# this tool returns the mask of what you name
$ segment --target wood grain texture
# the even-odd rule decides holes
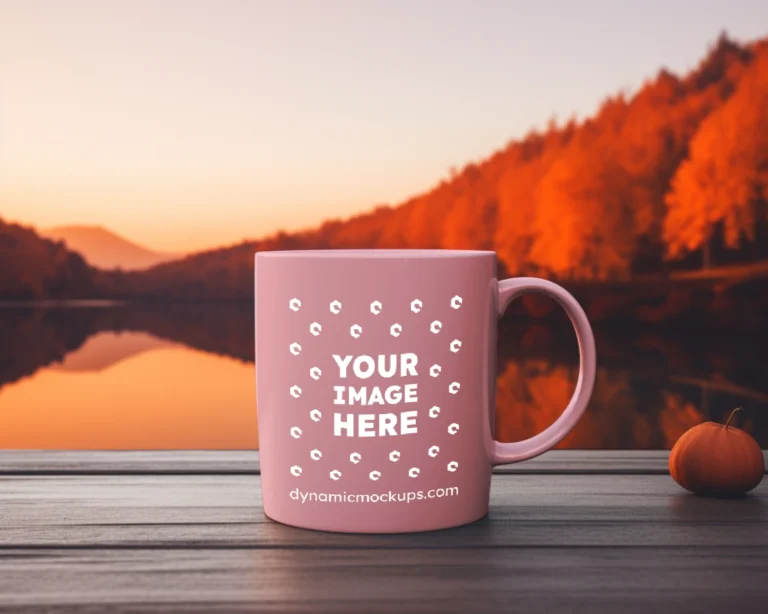
[[[98,475],[145,474],[149,475],[166,474],[259,474],[258,451],[220,451],[216,450],[196,451],[90,451],[6,450],[0,452],[0,475]]]
[[[235,612],[422,613],[477,613],[494,612],[557,613],[716,613],[765,614],[765,577],[768,555],[765,549],[649,547],[635,550],[557,547],[548,549],[528,548],[472,548],[457,550],[278,549],[214,551],[81,551],[61,550],[0,552],[0,612],[26,613],[102,612],[183,613]]]
[[[243,475],[258,474],[260,470],[258,451],[70,451],[0,450],[0,475],[146,475],[168,474],[173,475],[226,474]],[[668,450],[554,450],[534,459],[521,463],[497,467],[494,473],[537,474],[668,474]],[[768,465],[768,451],[763,452]]]
[[[359,536],[308,531],[280,525],[263,517],[259,476],[142,476],[0,477],[0,548],[72,547],[77,548],[350,548],[422,548],[601,546],[625,547],[670,546],[768,546],[768,480],[750,496],[739,500],[702,499],[684,492],[666,476],[497,476],[493,478],[490,515],[479,522],[458,529],[401,536]]]
[[[115,473],[95,475],[6,474],[0,477],[0,612],[386,612],[643,612],[766,612],[768,591],[768,480],[749,496],[738,500],[702,499],[684,492],[665,474],[499,474],[494,476],[490,515],[479,522],[451,530],[408,535],[348,535],[307,531],[274,523],[263,516],[258,474],[185,474],[121,471],[118,464]],[[72,453],[68,461],[81,468],[88,464]],[[172,455],[155,457],[155,462],[179,462]],[[595,456],[578,462],[600,465],[599,453]],[[136,464],[152,455],[135,453]],[[615,466],[614,452],[604,458]]]

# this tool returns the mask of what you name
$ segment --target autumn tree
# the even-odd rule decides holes
[[[682,164],[672,180],[671,189],[666,198],[667,212],[663,231],[669,257],[676,258],[696,249],[703,249],[706,255],[710,243],[718,228],[722,229],[723,243],[730,248],[739,248],[745,241],[755,241],[756,226],[768,216],[766,202],[768,198],[768,51],[764,50],[755,59],[751,67],[741,78],[733,94],[704,120],[691,142],[689,158]]]
[[[495,230],[494,243],[499,258],[508,272],[518,274],[531,271],[530,248],[533,242],[534,198],[535,189],[545,171],[544,164],[540,158],[523,165],[512,166],[501,178],[498,188],[498,223]]]
[[[452,249],[492,249],[493,232],[496,226],[497,205],[493,188],[496,182],[496,165],[490,164],[483,170],[473,164],[468,166],[454,182],[454,195],[443,211],[442,233],[440,247]]]
[[[498,180],[496,190],[496,199],[498,203],[497,222],[493,237],[493,242],[499,258],[508,272],[516,274],[527,273],[538,273],[538,268],[530,254],[534,239],[534,227],[536,202],[535,198],[539,184],[558,157],[566,148],[576,129],[575,122],[571,121],[560,130],[553,123],[545,134],[531,133],[522,141],[511,146],[505,162],[505,167]]]
[[[635,251],[636,242],[631,193],[633,188],[630,178],[617,153],[621,148],[620,134],[626,119],[628,105],[620,96],[604,103],[596,120],[585,123],[568,147],[561,153],[538,185],[535,201],[534,240],[531,250],[531,259],[543,269],[561,277],[601,279],[624,276],[629,273]]]
[[[0,300],[39,300],[53,298],[79,298],[94,296],[94,278],[96,271],[78,254],[69,250],[63,243],[53,241],[40,237],[33,229],[14,224],[7,223],[0,219]]]
[[[625,276],[629,271],[634,253],[635,237],[631,210],[624,201],[628,184],[626,172],[600,148],[588,149],[573,147],[569,152],[558,159],[541,182],[538,190],[534,227],[535,236],[531,251],[531,259],[541,267],[561,277],[600,279]]]

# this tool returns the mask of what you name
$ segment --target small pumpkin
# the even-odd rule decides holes
[[[735,415],[742,408],[737,408],[732,411],[725,425],[712,422],[706,422],[693,427],[684,433],[674,445],[669,457],[669,468],[672,478],[683,487],[697,494],[720,497],[737,496],[742,495],[755,488],[761,481],[765,472],[765,460],[762,452],[756,441],[746,432],[730,425]]]

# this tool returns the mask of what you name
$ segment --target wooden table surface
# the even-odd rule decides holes
[[[378,612],[387,613],[424,612],[692,612],[768,613],[768,479],[746,498],[735,500],[702,499],[685,493],[665,474],[666,452],[564,452],[554,452],[494,475],[489,517],[469,526],[438,532],[407,535],[343,535],[299,530],[266,520],[262,513],[257,454],[250,452],[0,452],[0,612]]]

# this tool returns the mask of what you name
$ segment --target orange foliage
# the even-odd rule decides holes
[[[432,189],[397,206],[383,206],[346,220],[331,220],[316,229],[266,238],[197,254],[138,273],[82,272],[93,277],[102,296],[130,297],[135,296],[195,300],[251,300],[253,253],[261,250],[337,248],[464,248],[496,250],[504,273],[587,280],[626,279],[634,274],[666,270],[665,257],[678,257],[707,243],[720,226],[726,247],[736,248],[746,239],[758,245],[761,232],[768,235],[768,41],[739,46],[723,36],[696,70],[681,78],[663,70],[632,97],[616,96],[608,99],[591,119],[559,126],[553,121],[545,132],[531,134],[478,163],[455,172]],[[47,282],[51,274],[38,267],[7,267],[0,269],[0,297],[42,297],[73,294],[67,280],[75,282],[79,275],[59,275],[55,284]],[[65,252],[48,254],[49,265],[60,272],[78,268]],[[22,258],[25,251],[7,251],[3,258]],[[766,249],[749,257],[768,257]],[[0,238],[9,231],[0,226]]]
[[[624,201],[629,181],[626,172],[604,148],[591,144],[574,143],[552,167],[539,184],[535,200],[534,229],[535,237],[531,252],[531,259],[545,270],[562,277],[577,277],[595,279],[624,276],[629,270],[634,254],[636,236],[631,209]]]
[[[757,56],[750,67],[739,81],[735,92],[718,108],[704,120],[691,142],[689,158],[680,166],[672,181],[672,189],[667,198],[668,213],[664,227],[664,237],[668,244],[668,253],[673,256],[702,247],[710,241],[718,224],[722,224],[724,241],[728,247],[735,248],[744,240],[754,241],[757,222],[768,219],[768,87],[768,45]]]
[[[704,421],[705,417],[697,407],[678,394],[664,391],[648,408],[639,404],[639,396],[633,391],[630,372],[599,367],[593,396],[587,411],[570,434],[559,444],[558,448],[619,449],[671,448],[680,436],[691,427]],[[541,432],[558,418],[569,401],[575,387],[578,370],[575,366],[554,365],[544,360],[509,361],[498,377],[496,387],[496,416],[495,435],[499,441],[519,441]]]
[[[664,448],[671,448],[676,443],[680,436],[692,427],[704,421],[704,416],[693,404],[686,402],[678,395],[670,393],[664,393],[665,406],[660,415],[660,426],[664,440]]]
[[[521,362],[509,362],[497,379],[496,418],[495,436],[501,441],[518,441],[532,436],[542,431],[559,417],[572,395],[578,373],[577,368],[563,365],[553,366],[543,360],[529,360]],[[559,448],[652,448],[653,426],[646,415],[637,407],[635,397],[629,392],[629,375],[598,368],[596,384],[590,407],[571,433],[559,444]]]

